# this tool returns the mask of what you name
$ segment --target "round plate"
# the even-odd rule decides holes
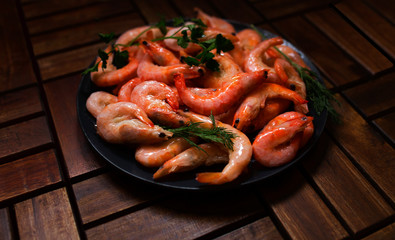
[[[253,159],[248,167],[248,171],[237,179],[235,181],[221,185],[213,185],[201,184],[195,180],[196,173],[206,171],[221,171],[223,166],[206,167],[197,169],[186,173],[178,173],[161,180],[154,180],[152,177],[157,168],[148,168],[141,165],[134,159],[134,148],[129,146],[116,145],[108,143],[99,137],[96,131],[96,120],[87,110],[85,105],[87,99],[93,92],[106,89],[99,88],[92,83],[89,75],[85,75],[82,79],[78,90],[77,99],[77,111],[80,124],[83,131],[87,139],[94,149],[110,164],[126,174],[138,179],[152,184],[169,188],[182,190],[205,191],[229,189],[237,188],[262,181],[283,171],[289,168],[302,159],[307,154],[317,141],[323,131],[327,117],[327,112],[325,111],[318,116],[313,110],[311,103],[309,103],[310,115],[314,117],[314,134],[304,148],[300,149],[294,160],[289,163],[279,167],[273,168],[266,168],[260,165]],[[312,70],[318,74],[318,79],[322,84],[322,79],[317,69],[305,55],[288,42],[284,40],[284,44],[290,46],[300,53],[301,57]],[[228,21],[239,31],[249,27],[249,25],[233,21]],[[277,36],[265,30],[259,29],[268,38]]]

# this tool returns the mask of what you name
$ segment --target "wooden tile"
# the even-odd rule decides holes
[[[76,225],[66,191],[66,190],[62,188],[24,201],[16,204],[15,209],[20,239],[79,239],[79,237]]]
[[[395,23],[395,14],[394,16],[395,8],[395,4],[393,4],[393,2],[386,0],[365,0],[366,4],[371,8],[374,9],[379,12],[380,15],[384,15],[391,23],[393,26]]]
[[[374,120],[373,123],[381,129],[381,130],[392,142],[393,144],[395,141],[395,130],[394,126],[395,118],[395,112],[393,112],[389,114]]]
[[[61,148],[68,170],[70,177],[74,177],[91,171],[100,168],[102,165],[101,159],[95,154],[83,134],[78,121],[76,110],[76,103],[77,91],[81,77],[78,74],[73,76],[50,82],[44,85],[45,91],[47,96],[52,117],[55,125]]]
[[[0,95],[0,124],[11,120],[37,113],[43,111],[39,94],[37,87],[29,88]]]
[[[385,227],[370,235],[362,239],[365,240],[377,240],[392,239],[395,235],[395,223],[394,223],[390,225]]]
[[[234,1],[230,2],[225,0],[214,0],[216,1],[212,1],[213,3],[222,14],[224,18],[233,20],[248,24],[254,24],[262,22],[264,20],[249,4],[244,1]]]
[[[356,106],[367,116],[370,116],[378,113],[395,107],[395,99],[394,95],[395,83],[395,73],[391,73],[383,76],[379,78],[357,86],[344,91],[344,94],[351,99]]]
[[[107,17],[132,11],[133,8],[129,1],[125,0],[120,0],[115,2],[109,1],[99,1],[92,5],[83,6],[66,12],[62,12],[55,15],[52,15],[39,18],[32,19],[26,22],[30,34],[36,34],[48,31],[55,30],[58,28],[62,28],[78,24],[82,24],[89,21],[97,21]]]
[[[282,237],[269,217],[265,217],[245,226],[244,226],[215,239],[216,240],[240,239],[246,239],[244,240],[251,239],[265,239],[278,240],[283,239]]]
[[[39,55],[49,53],[60,50],[74,47],[79,45],[97,41],[99,40],[98,33],[111,33],[120,34],[131,28],[143,25],[144,23],[135,12],[130,14],[117,16],[99,21],[79,25],[75,27],[51,32],[34,36],[31,39],[35,55]]]
[[[368,36],[375,42],[386,52],[395,60],[395,47],[393,39],[395,38],[395,27],[391,24],[384,18],[374,11],[368,6],[361,2],[356,0],[349,0],[347,1],[343,1],[335,5],[337,9],[338,9],[358,27]]]
[[[331,41],[304,19],[300,17],[294,17],[292,18],[288,18],[274,23],[280,32],[285,35],[285,39],[287,39],[307,55],[327,77],[337,85],[341,85],[352,82],[370,74]]]
[[[303,161],[303,165],[312,177],[314,181],[347,224],[356,236],[366,230],[371,226],[377,224],[385,219],[389,218],[394,212],[391,208],[374,188],[369,183],[356,168],[345,155],[330,139],[325,133],[320,139],[309,158]]]
[[[36,82],[36,80],[32,66],[23,30],[17,10],[15,1],[5,1],[0,8],[0,27],[1,31],[0,36],[0,42],[2,49],[0,52],[0,59],[2,59],[0,66],[0,92],[31,84]]]
[[[140,239],[148,238],[155,239],[194,239],[204,235],[212,231],[238,221],[249,216],[255,212],[263,210],[255,196],[247,192],[232,191],[232,192],[217,193],[204,195],[205,194],[189,194],[175,195],[167,201],[158,204],[135,212],[90,229],[86,231],[88,239],[107,239],[117,235],[117,238]]]
[[[211,1],[207,0],[201,0],[197,1],[193,0],[172,0],[173,4],[181,11],[181,15],[187,17],[194,18],[196,17],[196,13],[194,10],[195,6],[199,8],[205,12],[210,15],[216,15],[216,17],[219,13],[214,9],[212,4]]]
[[[318,27],[335,42],[342,47],[344,51],[348,53],[358,62],[372,74],[377,74],[377,73],[393,67],[393,64],[383,55],[366,39],[355,29],[350,25],[337,13],[332,9],[323,9],[325,10],[315,11],[306,15],[311,22]],[[340,28],[337,26],[343,26]]]
[[[1,239],[5,240],[9,240],[14,239],[13,235],[12,235],[10,219],[8,211],[6,208],[2,208],[1,210],[0,208],[0,233]]]
[[[61,178],[55,154],[53,150],[47,151],[32,155],[15,161],[0,165],[0,180],[1,184],[0,193],[0,201],[2,201],[23,194],[60,182]]]
[[[130,179],[123,179],[118,177],[113,174],[104,174],[73,185],[73,186],[83,223],[87,223],[131,207],[135,206],[152,199],[158,197],[158,194],[148,188],[144,188],[145,185],[134,184]]]
[[[388,196],[393,201],[395,201],[395,173],[393,170],[395,167],[395,150],[383,139],[381,135],[377,132],[342,98],[338,98],[342,106],[337,109],[342,117],[342,124],[335,124],[331,122],[328,122],[327,127],[330,133],[342,147],[361,167],[377,184]]]
[[[39,117],[37,118],[3,128],[0,128],[0,159],[9,155],[14,154],[36,147],[46,144],[50,143],[52,141],[45,117]]]
[[[282,176],[265,184],[261,189],[263,196],[269,204],[277,218],[281,223],[292,239],[344,239],[348,234],[318,195],[295,168]]]
[[[174,18],[179,16],[179,15],[175,10],[167,1],[146,0],[144,1],[137,1],[135,2],[138,6],[145,19],[147,19],[148,23],[152,24],[157,22],[161,20],[161,18],[165,18],[167,20]]]

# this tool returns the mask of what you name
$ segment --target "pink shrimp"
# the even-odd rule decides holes
[[[253,150],[254,159],[266,167],[274,167],[283,165],[291,161],[296,155],[300,147],[303,134],[303,132],[307,126],[313,119],[313,117],[309,117],[297,112],[286,112],[271,120],[257,136],[254,141],[252,146]]]
[[[190,42],[185,49],[178,45],[177,40],[177,39],[172,38],[168,38],[163,40],[164,45],[169,49],[175,52],[181,53],[181,55],[187,55],[189,54],[194,55],[202,49],[198,44]],[[183,29],[175,28],[171,29],[167,32],[166,37],[174,36],[179,37],[183,35],[180,33],[184,30],[188,30],[188,27],[181,28]],[[186,25],[188,25],[189,24],[187,21]],[[192,21],[190,24],[193,24]]]
[[[234,122],[233,126],[242,131],[249,128],[254,121],[258,115],[261,109],[265,107],[266,100],[269,98],[280,98],[289,100],[294,102],[295,106],[307,103],[308,102],[304,99],[297,93],[287,88],[277,84],[271,83],[264,83],[254,90],[244,99],[236,113],[234,117]],[[304,111],[307,113],[308,109]]]
[[[231,34],[236,32],[235,29],[232,24],[229,23],[225,20],[217,17],[211,16],[210,16],[202,11],[202,10],[198,8],[194,8],[194,9],[197,13],[197,18],[202,20],[202,22],[206,24],[209,28],[213,28],[223,32]]]
[[[142,53],[140,47],[136,46],[126,47],[128,48],[119,47],[126,50],[127,50],[129,55],[128,60],[128,64],[118,70],[112,63],[113,57],[112,53],[109,54],[109,58],[107,62],[107,66],[104,70],[102,67],[103,62],[100,61],[98,65],[98,72],[91,72],[91,79],[96,85],[100,87],[104,87],[113,86],[126,81],[136,76],[139,62],[142,57]],[[106,51],[107,52],[111,51],[109,47]],[[98,57],[98,61],[100,60]]]
[[[179,59],[174,55],[174,53],[162,46],[157,42],[147,41],[142,41],[143,45],[147,48],[147,52],[151,57],[155,63],[161,66],[166,66],[179,64],[181,63]]]
[[[100,136],[109,143],[124,144],[133,144],[137,143],[144,144],[150,144],[164,141],[170,138],[173,134],[152,123],[143,110],[135,104],[128,102],[117,102],[106,106],[97,117],[97,131]]]
[[[146,81],[141,83],[135,87],[131,94],[131,102],[136,104],[143,109],[146,113],[154,122],[162,124],[166,126],[175,127],[179,127],[185,123],[186,123],[187,119],[179,115],[175,111],[179,108],[177,96],[170,87],[163,83],[155,81]]]
[[[241,175],[241,174],[247,167],[250,162],[252,154],[252,148],[251,143],[246,135],[238,130],[227,124],[221,123],[223,122],[216,121],[216,126],[225,128],[228,131],[232,132],[236,137],[232,139],[233,145],[233,150],[228,149],[228,154],[229,160],[227,164],[221,172],[209,172],[201,173],[197,174],[197,181],[202,183],[215,184],[222,184],[233,181]],[[212,128],[212,120],[208,117],[191,112],[185,112],[179,111],[180,114],[188,118],[193,122],[200,122],[200,126],[204,128]]]
[[[257,46],[261,41],[262,40],[260,35],[254,30],[250,29],[244,29],[236,34],[236,38],[237,37],[239,41],[235,43],[233,43],[234,45],[234,49],[229,52],[230,54],[239,65],[243,68],[244,68],[244,60],[245,56],[249,54],[249,52]]]
[[[244,66],[244,70],[247,72],[252,72],[264,69],[269,69],[268,77],[267,81],[270,82],[274,83],[281,84],[283,83],[276,73],[275,70],[264,63],[263,58],[266,50],[273,46],[275,46],[283,43],[283,42],[282,38],[278,37],[274,38],[273,38],[265,40],[260,43],[252,50],[250,52],[245,58]]]
[[[154,28],[147,31],[146,31],[150,26],[140,26],[142,27],[137,27],[129,30],[125,32],[117,39],[116,44],[122,44],[127,45],[131,43],[131,41],[135,41],[135,42],[141,39],[150,40],[164,36],[158,28]],[[137,36],[143,32],[145,30],[146,32],[142,34],[139,38],[140,39],[136,39]]]
[[[143,81],[139,78],[135,77],[137,78],[134,78],[125,83],[120,89],[118,93],[118,101],[121,102],[130,102],[131,100],[131,94],[134,88]]]
[[[110,104],[115,103],[118,101],[117,97],[109,93],[102,91],[96,91],[98,92],[93,92],[88,98],[86,102],[86,106],[88,111],[96,118],[105,107]]]
[[[223,113],[230,109],[240,98],[242,96],[250,91],[265,80],[267,72],[263,70],[251,73],[240,73],[233,76],[231,81],[229,81],[230,83],[214,92],[208,96],[200,96],[195,94],[186,87],[185,80],[182,74],[175,74],[174,79],[179,95],[184,104],[191,108],[194,111],[201,114],[208,115],[212,112],[215,116],[216,115]]]
[[[136,150],[135,154],[135,158],[138,162],[144,166],[149,167],[160,167],[164,163],[190,147],[191,146],[189,142],[183,138],[179,137],[175,137],[163,142],[155,144],[144,145],[140,145]]]
[[[278,49],[279,50],[287,56],[294,62],[300,66],[306,68],[310,69],[309,68],[301,57],[299,53],[297,52],[292,48],[286,45],[280,45],[276,46]],[[277,51],[276,49],[272,48],[271,48],[266,51],[274,58],[280,58],[286,60],[284,56]]]
[[[191,147],[182,152],[176,156],[167,161],[154,173],[153,178],[156,179],[166,176],[173,173],[179,172],[183,172],[191,170],[196,168],[200,166],[210,166],[215,164],[226,163],[229,161],[228,154],[224,147],[214,143],[204,143],[198,145],[200,149],[196,147]]]

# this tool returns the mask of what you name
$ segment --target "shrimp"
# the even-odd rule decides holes
[[[135,87],[131,94],[131,102],[136,104],[144,110],[150,119],[157,123],[160,123],[166,126],[175,127],[179,127],[185,123],[186,123],[187,119],[179,115],[175,112],[178,108],[179,104],[177,96],[171,88],[165,84],[160,82],[154,81],[146,81],[141,83]]]
[[[128,60],[128,64],[121,68],[117,69],[112,63],[114,54],[110,53],[106,68],[103,69],[102,66],[103,62],[98,58],[96,62],[100,61],[98,65],[98,72],[91,72],[91,79],[97,86],[102,87],[106,87],[113,86],[126,81],[136,76],[139,62],[142,57],[142,51],[140,47],[136,46],[130,46],[132,47],[123,48],[129,53]],[[109,46],[106,51],[107,52],[111,51]]]
[[[213,28],[226,33],[233,34],[231,33],[236,33],[235,29],[232,24],[229,23],[225,20],[217,17],[211,16],[210,16],[202,11],[202,10],[198,8],[194,8],[194,9],[197,13],[197,18],[203,20],[201,21],[209,27],[209,28]]]
[[[191,146],[189,142],[185,139],[180,137],[174,137],[176,138],[171,138],[167,141],[154,144],[144,145],[140,145],[136,150],[135,154],[135,158],[138,162],[144,166],[149,167],[159,167],[168,160],[174,157],[180,153],[187,149]]]
[[[148,40],[153,40],[151,39],[162,37],[163,35],[161,32],[158,28],[153,28],[147,31],[148,27],[150,26],[140,26],[142,27],[137,27],[129,30],[125,32],[119,37],[115,43],[116,44],[120,44],[127,45],[131,43],[131,41],[137,41],[136,37],[143,32],[146,31],[138,38]]]
[[[118,101],[121,102],[130,102],[131,100],[131,94],[134,88],[143,81],[139,78],[135,77],[137,78],[134,78],[125,83],[120,89],[118,93]]]
[[[216,184],[223,184],[234,180],[239,177],[241,173],[245,170],[250,162],[252,154],[252,148],[251,143],[246,135],[238,130],[227,124],[221,123],[223,122],[216,121],[216,126],[225,128],[228,131],[232,132],[236,137],[232,139],[233,145],[233,150],[228,149],[228,154],[229,160],[227,164],[221,172],[209,172],[201,173],[197,174],[196,180],[201,183]],[[187,112],[179,111],[179,114],[190,119],[193,122],[200,122],[200,126],[204,128],[212,128],[212,120],[208,117],[191,112]]]
[[[174,53],[162,46],[157,42],[146,41],[142,41],[143,44],[146,48],[148,53],[151,57],[155,63],[161,66],[166,66],[179,64],[181,63],[179,59],[174,55]]]
[[[245,58],[244,66],[244,70],[247,72],[252,72],[264,69],[269,69],[267,81],[269,82],[281,84],[283,83],[276,73],[274,69],[265,64],[263,60],[266,50],[273,46],[275,46],[283,43],[283,42],[282,38],[278,37],[274,37],[276,38],[271,38],[263,41],[260,43],[252,50],[250,52]]]
[[[230,54],[239,65],[244,68],[244,59],[246,55],[262,41],[261,36],[255,30],[249,29],[244,29],[236,34],[236,36],[239,41],[235,43],[233,43],[234,45],[234,49],[229,52]]]
[[[204,70],[200,67],[194,66],[189,66],[186,64],[178,64],[170,66],[159,66],[154,64],[152,58],[148,54],[143,57],[140,63],[137,70],[137,74],[143,81],[150,80],[155,80],[170,85],[173,81],[173,74],[178,73],[183,73],[186,79],[196,78],[204,74]]]
[[[169,49],[173,51],[181,53],[181,55],[187,55],[189,54],[194,55],[202,49],[199,45],[195,43],[189,42],[186,48],[183,48],[177,44],[177,39],[171,38],[167,38],[163,40],[164,45]],[[181,28],[183,29],[175,28],[171,29],[167,32],[166,37],[172,37],[170,36],[180,37],[182,36],[181,32],[184,30],[188,30],[188,27]],[[192,22],[188,22],[184,25],[193,24]]]
[[[118,101],[117,97],[109,93],[102,91],[96,91],[98,92],[93,92],[88,98],[86,102],[86,107],[89,112],[96,118],[104,108],[108,105],[112,103],[116,103]]]
[[[234,117],[234,121],[233,126],[240,130],[247,129],[251,125],[258,115],[261,109],[265,107],[266,100],[269,98],[280,98],[289,100],[294,102],[295,106],[301,105],[306,103],[307,101],[300,96],[300,95],[293,91],[280,85],[272,83],[264,83],[250,93],[243,101],[237,111]],[[305,109],[305,113],[309,112]]]
[[[214,143],[204,143],[198,145],[200,149],[196,147],[191,147],[184,151],[179,154],[173,158],[167,161],[154,173],[153,178],[157,179],[176,172],[183,172],[191,170],[196,168],[200,166],[210,166],[214,164],[227,163],[229,160],[228,154],[224,147]]]
[[[239,99],[242,95],[246,94],[254,88],[265,80],[267,72],[263,70],[251,73],[246,73],[242,72],[237,74],[229,81],[230,83],[207,96],[200,96],[195,94],[186,87],[185,80],[182,74],[175,74],[174,77],[175,85],[178,91],[180,97],[183,103],[189,107],[194,111],[201,114],[208,115],[211,113],[217,115],[225,112],[231,108]]]
[[[284,45],[278,45],[277,48],[279,50],[287,56],[294,62],[300,66],[306,68],[310,69],[309,68],[301,57],[299,53],[297,52],[292,48],[288,46]],[[267,53],[270,54],[271,57],[276,58],[280,58],[286,60],[284,56],[277,51],[276,49],[272,48],[271,48],[267,50]]]
[[[273,167],[280,166],[289,162],[295,157],[300,147],[303,134],[303,132],[307,126],[313,119],[313,117],[309,117],[297,112],[286,112],[272,119],[257,136],[252,144],[254,159],[266,167]]]
[[[97,131],[100,136],[109,143],[122,144],[133,144],[137,143],[144,144],[150,144],[164,141],[172,137],[172,133],[152,123],[143,110],[135,104],[128,102],[119,102],[110,104],[104,108],[102,112],[97,117]]]

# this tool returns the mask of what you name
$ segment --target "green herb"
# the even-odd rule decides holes
[[[106,34],[100,33],[98,34],[101,41],[107,43],[107,44],[113,40],[115,39],[115,35],[114,33]]]

